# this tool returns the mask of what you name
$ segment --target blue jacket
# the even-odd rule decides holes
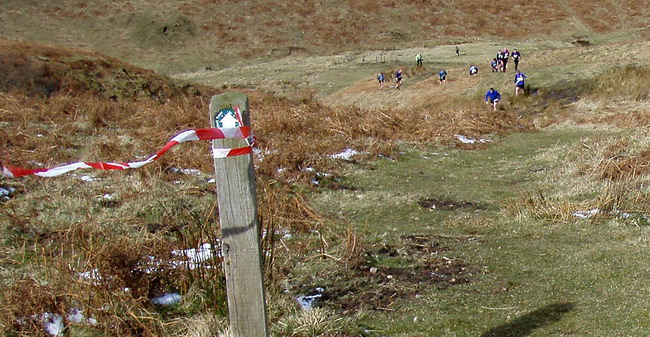
[[[496,90],[495,90],[492,92],[489,91],[491,90],[488,90],[485,95],[485,100],[486,102],[489,100],[493,101],[500,100],[501,97],[498,91]]]

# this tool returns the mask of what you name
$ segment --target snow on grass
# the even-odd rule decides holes
[[[152,303],[163,306],[167,306],[174,305],[180,302],[182,298],[180,294],[173,292],[175,293],[166,293],[160,296],[156,297],[152,299],[151,300]]]
[[[313,294],[307,295],[301,295],[296,298],[297,303],[298,302],[302,309],[306,311],[314,309],[317,305],[319,300],[324,296],[325,289],[320,287],[314,288]]]
[[[15,188],[11,187],[0,187],[0,200],[5,201],[9,200],[13,195],[15,191]]]
[[[481,143],[485,143],[490,141],[482,138],[477,140],[477,139],[472,138],[462,135],[457,135],[459,134],[455,135],[456,139],[465,144],[470,144]]]
[[[362,153],[358,151],[350,148],[345,148],[341,153],[330,155],[330,158],[335,159],[342,159],[348,161],[352,160],[352,156],[353,157]]]
[[[598,214],[599,213],[599,209],[595,208],[597,209],[593,209],[585,211],[576,211],[572,213],[572,215],[582,219],[587,219],[592,217]]]
[[[65,327],[64,323],[63,316],[56,314],[46,312],[46,313],[42,314],[41,318],[43,322],[43,326],[45,331],[52,336],[63,336]]]
[[[81,177],[80,175],[80,180],[85,181],[83,182],[88,182],[99,181],[103,179],[95,177],[88,175],[82,175]]]
[[[204,243],[198,248],[194,248],[175,250],[172,251],[172,255],[176,257],[180,257],[186,259],[182,261],[177,261],[173,264],[176,266],[181,266],[186,267],[190,269],[195,269],[204,266],[204,263],[214,258],[215,256],[220,257],[222,256],[220,251],[216,251],[210,243]]]

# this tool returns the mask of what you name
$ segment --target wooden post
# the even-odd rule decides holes
[[[268,337],[268,327],[263,276],[260,237],[260,228],[258,221],[255,176],[252,154],[214,159],[223,250],[230,324],[231,331],[234,337]],[[248,98],[244,93],[225,93],[212,97],[210,104],[210,119],[212,127],[230,127],[241,126],[239,121],[233,117],[235,108],[239,107],[243,124],[249,126],[250,122]],[[213,140],[213,148],[239,148],[247,145],[245,141],[240,139]]]

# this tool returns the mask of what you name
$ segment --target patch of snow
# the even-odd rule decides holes
[[[576,211],[571,214],[574,216],[584,219],[590,218],[594,216],[599,213],[599,209],[595,208],[597,209],[593,209],[586,211]]]
[[[82,272],[81,272],[78,274],[80,278],[88,280],[92,280],[97,281],[102,279],[101,277],[98,269],[93,269],[93,270]]]
[[[166,306],[168,306],[176,304],[180,302],[182,298],[180,294],[176,293],[167,293],[157,297],[151,299],[152,303],[159,305]]]
[[[116,199],[118,198],[114,195],[107,193],[102,196],[100,196],[96,197],[96,200],[101,201],[111,201]]]
[[[193,175],[197,176],[204,175],[202,174],[204,173],[197,169],[182,169],[182,173],[188,175]]]
[[[102,179],[100,178],[99,178],[87,175],[82,175],[81,177],[80,175],[80,180],[85,181],[83,182],[88,182],[99,181]]]
[[[361,154],[361,152],[355,150],[350,148],[345,148],[341,153],[330,155],[330,158],[335,159],[342,159],[348,161],[352,160],[352,157],[356,155]]]
[[[188,260],[178,262],[176,266],[181,266],[185,265],[190,269],[195,269],[202,266],[202,262],[203,263],[210,260],[215,256],[221,256],[221,252],[215,252],[215,250],[210,243],[204,243],[198,248],[194,248],[178,250],[173,250],[172,255],[183,258]]]
[[[77,308],[71,308],[67,316],[66,317],[67,320],[74,323],[80,323],[86,318],[83,314],[82,310],[81,310]]]
[[[483,143],[489,142],[489,140],[483,139],[482,138],[477,140],[472,138],[467,137],[463,135],[455,135],[456,139],[457,139],[461,142],[466,144]]]
[[[171,167],[166,170],[170,173],[174,173],[188,175],[192,175],[199,176],[204,175],[202,174],[204,173],[197,169],[186,169],[175,167]]]
[[[263,151],[258,148],[253,148],[253,153],[256,158],[257,161],[263,161],[264,157],[267,155],[273,154],[274,153],[278,151],[267,151],[269,150]]]
[[[297,303],[298,302],[302,309],[307,311],[312,309],[317,306],[317,301],[321,299],[324,295],[324,289],[320,287],[314,289],[315,294],[307,295],[301,295],[296,298]]]
[[[44,313],[42,316],[43,326],[45,331],[52,336],[63,336],[63,334],[65,327],[62,316],[58,314],[48,313]]]
[[[282,239],[283,239],[287,240],[292,238],[293,236],[289,230],[285,229],[279,229],[274,232],[277,234],[282,235]]]
[[[614,214],[616,214],[622,218],[625,219],[632,217],[634,214],[626,212],[618,211],[619,210],[615,211],[614,210]]]
[[[96,325],[98,321],[94,318],[86,318],[81,309],[75,308],[71,308],[69,311],[68,315],[66,315],[66,319],[70,322],[79,324],[80,323],[87,323],[91,325]]]
[[[0,187],[0,197],[2,197],[4,199],[9,199],[14,192],[15,192],[15,188],[11,187]]]
[[[624,219],[636,219],[644,221],[646,224],[650,224],[650,218],[646,215],[642,213],[634,213],[626,212],[619,210],[614,210],[611,212],[615,215],[620,217]]]

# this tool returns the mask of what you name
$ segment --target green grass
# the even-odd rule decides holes
[[[452,245],[446,256],[466,260],[476,271],[470,284],[428,289],[419,298],[402,300],[390,311],[365,316],[362,323],[390,336],[519,336],[525,335],[546,336],[568,335],[587,336],[640,335],[650,331],[650,326],[645,321],[648,311],[644,303],[648,300],[644,275],[648,263],[647,228],[634,226],[618,221],[592,222],[588,220],[576,220],[563,224],[524,219],[518,220],[501,211],[509,203],[515,203],[524,192],[537,189],[554,189],[552,177],[567,163],[543,160],[542,153],[554,148],[570,147],[581,140],[599,136],[590,129],[564,128],[545,129],[538,132],[514,134],[500,139],[485,150],[461,150],[450,148],[428,148],[408,150],[398,162],[378,159],[370,169],[351,168],[346,178],[359,190],[327,192],[313,196],[313,202],[321,212],[349,220],[372,241],[393,242],[401,235],[413,233],[436,234],[454,237],[476,235],[476,241],[460,241]],[[489,203],[487,210],[476,212],[425,210],[416,203],[423,196]],[[396,262],[387,260],[375,262],[389,266]]]

